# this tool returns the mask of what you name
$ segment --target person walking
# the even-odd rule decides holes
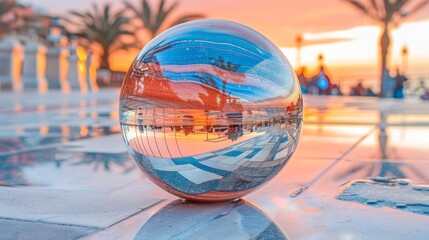
[[[394,98],[400,99],[404,98],[404,94],[403,92],[404,88],[404,84],[408,79],[408,78],[401,74],[399,70],[399,69],[396,70],[395,83]]]

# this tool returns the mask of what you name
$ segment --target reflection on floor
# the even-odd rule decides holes
[[[270,239],[283,240],[288,239],[286,235],[273,220],[257,207],[246,201],[240,200],[233,202],[202,204],[187,203],[177,200],[162,208],[151,217],[140,229],[134,239],[138,240],[153,239],[200,239],[202,235],[205,240],[230,239]]]
[[[67,171],[75,171],[81,166],[86,168],[90,167],[94,171],[110,171],[119,167],[125,173],[132,171],[134,167],[128,153],[121,153],[117,154],[111,153],[81,152],[62,150],[55,148],[50,148],[48,149],[27,151],[16,153],[0,155],[0,186],[30,186],[39,185],[41,179],[48,186],[54,182],[49,183],[49,180],[56,182],[53,174],[53,176],[46,175],[37,177],[39,183],[35,183],[31,181],[31,177],[25,175],[28,174],[28,169],[49,166],[55,169]]]

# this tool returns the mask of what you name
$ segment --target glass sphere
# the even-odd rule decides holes
[[[233,200],[253,191],[274,177],[285,165],[296,148],[301,131],[303,107],[301,91],[294,71],[288,61],[279,49],[266,38],[252,29],[236,23],[220,20],[197,20],[176,26],[162,33],[144,47],[132,64],[122,85],[120,97],[120,122],[123,136],[129,152],[139,167],[149,179],[168,192],[189,200],[211,202]]]

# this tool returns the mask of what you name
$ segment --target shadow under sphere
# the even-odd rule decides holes
[[[136,240],[151,239],[155,240],[168,239],[205,239],[209,240],[228,239],[275,239],[279,240],[284,239],[288,239],[286,235],[276,223],[260,209],[248,202],[243,200],[238,200],[233,202],[211,203],[201,203],[185,202],[181,200],[177,200],[162,208],[147,221],[139,231],[135,237]]]

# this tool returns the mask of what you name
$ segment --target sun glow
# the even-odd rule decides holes
[[[345,30],[315,33],[303,33],[304,45],[301,50],[301,60],[302,64],[307,66],[310,74],[316,70],[318,64],[317,60],[318,54],[323,54],[328,70],[334,82],[353,82],[358,79],[368,80],[375,82],[373,87],[377,88],[377,81],[379,73],[378,64],[378,42],[381,29],[377,26],[362,26]],[[429,33],[422,31],[429,28],[429,20],[406,23],[391,31],[392,43],[390,69],[402,68],[401,50],[405,45],[409,51],[408,73],[416,77],[424,77],[429,75],[428,67],[429,57]],[[127,71],[134,58],[138,53],[138,49],[133,51],[121,51],[117,52],[111,56],[111,63],[113,70],[122,71]],[[297,51],[295,47],[285,47],[279,46],[293,66],[296,67]]]
[[[380,28],[376,26],[365,26],[353,28],[348,30],[318,33],[304,33],[304,40],[309,42],[326,41],[332,40],[331,43],[309,45],[302,47],[301,54],[302,64],[312,67],[317,66],[317,56],[324,53],[325,59],[325,64],[336,70],[338,78],[345,74],[350,74],[350,68],[361,69],[366,69],[373,74],[378,74],[377,70],[378,58],[378,43],[380,32]],[[429,32],[424,32],[423,29],[429,29],[429,20],[417,22],[405,23],[398,28],[393,30],[391,34],[392,39],[391,58],[390,68],[401,67],[402,61],[401,50],[405,45],[409,50],[409,57],[410,61],[409,65],[411,73],[424,73],[428,74],[427,66],[429,54]],[[283,53],[287,56],[293,66],[296,67],[297,52],[295,48],[290,47],[288,48],[282,48]]]

